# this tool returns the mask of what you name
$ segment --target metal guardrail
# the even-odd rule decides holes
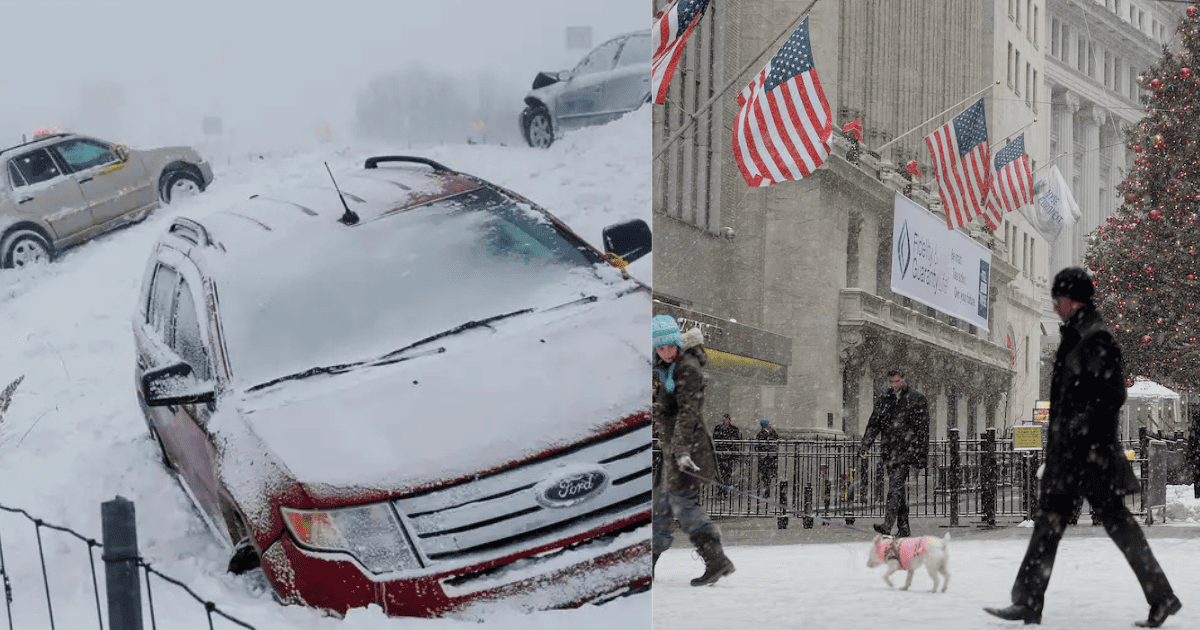
[[[55,629],[54,600],[51,589],[42,536],[43,529],[65,533],[87,547],[92,579],[98,626],[101,630],[105,627],[93,548],[105,549],[104,555],[107,598],[107,608],[110,630],[142,630],[141,614],[143,605],[140,597],[139,568],[144,571],[152,629],[157,626],[150,580],[152,574],[167,582],[178,586],[204,607],[211,630],[215,614],[242,628],[254,630],[253,626],[235,618],[220,609],[212,602],[201,597],[185,584],[152,568],[147,560],[138,554],[136,546],[136,529],[132,502],[119,497],[102,505],[105,545],[69,528],[48,523],[23,509],[0,505],[0,510],[22,516],[34,525],[45,594],[45,602],[49,629]],[[12,613],[14,602],[12,583],[6,564],[3,540],[0,538],[0,576],[3,582],[4,596],[9,630],[15,630]],[[65,571],[66,567],[55,567]]]
[[[850,525],[859,517],[882,517],[886,507],[887,479],[877,444],[860,460],[857,439],[830,439],[762,441],[752,440],[715,440],[723,481],[741,492],[732,492],[709,484],[701,492],[701,503],[713,517],[777,517],[780,528],[787,527],[788,517],[801,517],[805,527],[811,527],[811,516],[844,519]],[[973,519],[994,527],[997,518],[1031,518],[1038,497],[1036,473],[1041,462],[1041,451],[1014,450],[1012,440],[996,439],[991,429],[973,439],[957,440],[958,430],[950,430],[950,439],[931,441],[927,468],[911,468],[906,489],[911,518],[944,518],[951,527]],[[1142,493],[1126,496],[1126,506],[1137,516],[1149,516],[1145,507],[1147,484],[1146,450],[1137,440],[1122,444],[1140,455],[1133,462],[1142,484]],[[765,497],[786,507],[763,502],[742,492]],[[655,465],[661,461],[656,446]]]

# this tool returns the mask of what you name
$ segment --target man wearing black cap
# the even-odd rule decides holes
[[[1039,499],[1032,536],[1011,593],[1012,605],[1004,609],[984,608],[987,612],[1004,619],[1040,624],[1045,592],[1061,538],[1078,496],[1085,496],[1098,518],[1135,573],[1150,607],[1148,620],[1134,622],[1141,627],[1160,627],[1167,617],[1182,608],[1139,527],[1124,504],[1124,496],[1140,491],[1140,486],[1117,440],[1118,413],[1127,396],[1120,350],[1093,302],[1094,285],[1083,268],[1066,268],[1056,276],[1051,292],[1054,310],[1064,322],[1051,378],[1051,408]]]

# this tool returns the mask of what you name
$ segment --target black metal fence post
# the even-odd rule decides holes
[[[1038,506],[1038,502],[1040,498],[1040,480],[1037,475],[1037,472],[1040,467],[1040,455],[1039,451],[1033,451],[1026,460],[1025,489],[1025,511],[1027,520],[1033,520]]]
[[[803,487],[803,529],[812,529],[814,522],[812,515],[813,511],[813,488],[810,482]]]
[[[948,432],[950,456],[949,487],[948,497],[949,495],[950,526],[955,527],[959,525],[959,491],[961,475],[959,428],[951,428]]]
[[[983,443],[982,480],[982,490],[981,497],[984,523],[989,527],[995,527],[996,521],[997,478],[997,461],[996,428],[987,428],[981,436]]]
[[[138,552],[134,503],[118,495],[114,500],[102,504],[102,533],[107,591],[109,624],[110,630],[143,630],[138,564],[139,556]]]
[[[777,529],[787,529],[789,524],[789,517],[787,516],[788,496],[788,489],[789,485],[787,481],[783,481],[779,483],[779,496],[784,515],[777,517]]]

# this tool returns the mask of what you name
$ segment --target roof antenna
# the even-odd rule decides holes
[[[350,209],[326,161],[324,163],[334,185],[345,211],[339,221],[344,224],[349,225],[353,225],[359,222],[359,216]]]

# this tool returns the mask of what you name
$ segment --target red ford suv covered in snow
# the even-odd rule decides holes
[[[603,254],[543,209],[512,192],[422,158],[389,156],[367,159],[365,167],[321,182],[258,194],[230,208],[175,220],[156,245],[147,267],[135,320],[137,392],[151,433],[166,463],[231,552],[231,571],[260,566],[281,600],[342,612],[374,603],[393,616],[467,615],[498,602],[528,610],[580,605],[643,589],[650,583],[651,435],[647,386],[649,290],[615,266],[650,251],[650,229],[640,219],[605,229]]]

